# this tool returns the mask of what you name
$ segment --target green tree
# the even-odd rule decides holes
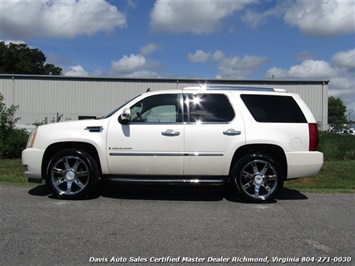
[[[332,96],[328,98],[328,123],[332,131],[334,131],[335,132],[347,127],[344,125],[348,124],[348,121],[346,115],[346,107],[343,102],[340,98],[336,98]]]
[[[4,97],[0,92],[0,158],[6,159],[9,158],[20,158],[21,152],[25,147],[28,135],[25,130],[15,128],[15,123],[20,119],[15,117],[15,113],[19,106],[11,105],[8,109],[4,102]]]
[[[49,75],[62,75],[62,68],[54,66],[53,64],[46,64],[46,58],[42,51],[38,49],[28,47],[26,44],[22,43],[21,44],[9,43],[7,46],[3,40],[0,44],[0,73],[7,74],[26,74]]]

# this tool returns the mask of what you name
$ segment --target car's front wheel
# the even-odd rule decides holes
[[[234,166],[231,173],[231,180],[234,186],[238,191],[242,199],[249,202],[264,202],[273,200],[283,185],[284,175],[282,169],[276,160],[269,156],[264,154],[249,154],[238,161]]]
[[[50,159],[47,170],[46,178],[46,183],[53,192],[55,196],[66,199],[78,199],[86,197],[90,195],[96,186],[98,180],[99,174],[97,163],[90,155],[83,151],[73,149],[69,149],[57,153]]]

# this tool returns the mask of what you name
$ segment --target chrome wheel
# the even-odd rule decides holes
[[[92,157],[84,152],[73,150],[67,150],[55,155],[49,164],[46,180],[47,183],[54,193],[56,195],[62,198],[72,199],[76,199],[87,195],[93,188],[96,185],[98,177],[98,172],[96,163]]]
[[[275,169],[269,162],[262,160],[255,160],[245,165],[241,172],[241,189],[251,197],[257,198],[264,200],[274,191],[277,186],[278,179],[277,177],[277,173]]]
[[[233,177],[235,184],[241,195],[245,199],[252,202],[261,202],[270,200],[274,198],[276,194],[283,185],[283,175],[281,169],[277,163],[266,155],[254,155],[245,156],[236,166],[233,173]]]
[[[78,157],[72,156],[67,156],[62,158],[55,162],[50,172],[52,184],[56,188],[60,195],[66,194],[64,195],[76,194],[82,191],[88,184],[90,178],[89,169],[88,165],[82,160]]]

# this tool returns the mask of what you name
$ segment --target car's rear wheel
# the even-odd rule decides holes
[[[231,180],[234,186],[238,191],[241,198],[246,201],[251,202],[264,202],[273,200],[282,187],[283,185],[284,175],[282,169],[277,161],[268,155],[262,154],[250,154],[237,161],[232,170],[231,175]]]
[[[90,155],[83,151],[72,149],[59,152],[52,157],[48,165],[46,177],[46,183],[53,192],[55,196],[66,199],[80,199],[89,196],[93,191],[97,184],[99,173],[97,163]]]

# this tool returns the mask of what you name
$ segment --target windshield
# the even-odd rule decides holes
[[[133,98],[127,102],[126,102],[114,110],[108,114],[104,116],[97,118],[98,119],[103,119],[107,118],[111,116],[119,110],[124,106],[129,103],[141,95],[137,95],[137,96]]]

